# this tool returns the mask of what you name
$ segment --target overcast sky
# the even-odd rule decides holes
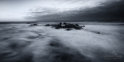
[[[122,12],[123,14],[123,7],[122,9],[123,5],[123,0],[0,0],[0,19],[1,23],[3,21],[75,21],[92,20],[118,20],[123,19],[123,15],[120,15],[119,12]]]

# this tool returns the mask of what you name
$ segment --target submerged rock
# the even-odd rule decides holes
[[[44,26],[51,26],[56,29],[63,29],[70,30],[74,29],[78,30],[83,29],[84,26],[85,28],[85,25],[81,26],[78,24],[65,23],[61,23],[61,22],[58,24],[47,24]]]
[[[38,26],[38,24],[36,23],[32,23],[34,24],[30,24],[30,26]]]

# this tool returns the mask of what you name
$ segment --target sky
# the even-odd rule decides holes
[[[97,21],[121,21],[123,22],[124,15],[119,14],[122,13],[123,13],[123,6],[124,1],[122,0],[0,0],[0,22],[17,21],[15,22],[26,21],[76,21]]]

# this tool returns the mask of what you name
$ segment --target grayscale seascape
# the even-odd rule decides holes
[[[30,26],[30,24],[0,24],[0,62],[123,62],[124,60],[124,41],[123,43],[124,37],[124,25],[113,24],[99,25],[87,25],[83,28],[85,29],[77,30],[73,29],[75,30],[68,31],[64,29],[55,29],[51,27],[47,27],[40,24],[37,26]],[[99,32],[101,33],[98,33]]]
[[[124,0],[0,0],[0,62],[124,62]]]

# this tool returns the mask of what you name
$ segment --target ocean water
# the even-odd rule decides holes
[[[123,43],[124,37],[124,25],[116,24],[109,24],[111,23],[105,24],[86,24],[84,28],[81,30],[73,30],[67,31],[64,29],[56,29],[49,27],[43,26],[44,24],[48,24],[44,22],[45,23],[39,23],[39,25],[37,26],[30,26],[30,24],[0,24],[0,62],[124,62],[124,41]],[[85,23],[80,23],[80,25],[84,24]],[[53,23],[55,23],[54,21]]]

